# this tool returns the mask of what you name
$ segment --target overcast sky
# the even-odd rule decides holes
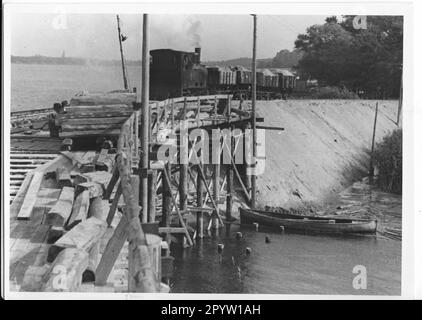
[[[12,15],[12,46],[11,51],[13,55],[29,56],[37,54],[49,56],[60,56],[64,50],[66,56],[105,59],[119,59],[119,53],[116,22],[116,15],[95,14],[70,14],[66,15],[48,14],[20,14]],[[251,56],[253,19],[250,15],[150,15],[150,49],[169,48],[191,51],[197,43],[202,47],[202,60],[224,60],[234,58]],[[293,49],[295,39],[299,33],[304,33],[307,27],[316,24],[323,23],[326,16],[294,16],[258,16],[258,41],[257,54],[258,58],[267,58],[272,57],[281,49]],[[128,38],[124,43],[124,52],[127,59],[140,59],[141,55],[142,15],[120,15],[122,32]]]

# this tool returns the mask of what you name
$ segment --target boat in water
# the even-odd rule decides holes
[[[329,234],[372,234],[376,233],[377,227],[377,220],[361,219],[338,217],[309,216],[292,214],[287,211],[283,212],[273,212],[269,211],[248,209],[240,207],[239,210],[241,224],[256,224],[279,228],[283,227],[287,231],[311,232]]]

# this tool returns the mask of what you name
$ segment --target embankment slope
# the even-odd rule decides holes
[[[285,131],[265,130],[266,161],[264,173],[257,178],[257,202],[260,207],[268,206],[282,206],[286,208],[296,208],[308,203],[322,204],[368,172],[369,162],[369,153],[371,145],[376,101],[370,100],[293,100],[289,101],[257,101],[257,113],[265,119],[264,126],[283,127]],[[376,133],[376,141],[380,141],[383,137],[396,128],[395,122],[397,115],[397,101],[380,101]]]

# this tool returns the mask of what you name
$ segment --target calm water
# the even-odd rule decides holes
[[[331,294],[400,295],[401,242],[392,240],[381,239],[371,236],[347,237],[317,236],[286,233],[284,234],[261,228],[258,232],[248,227],[233,225],[230,231],[221,228],[219,235],[213,235],[197,243],[194,247],[183,250],[173,250],[172,255],[176,256],[174,276],[171,282],[172,292],[201,293],[251,293],[286,294]],[[352,269],[357,265],[364,265],[367,271],[367,290],[355,290],[352,285],[354,275]],[[220,262],[217,245],[224,244],[224,251]],[[238,240],[235,236],[237,231],[241,231],[244,236]],[[250,247],[252,251],[251,255],[246,255],[246,247]],[[265,243],[266,234],[271,238],[271,243]]]
[[[75,94],[82,91],[95,92],[105,92],[118,89],[123,89],[122,71],[120,67],[116,66],[87,66],[65,65],[49,65],[27,64],[11,64],[11,107],[12,111],[36,109],[52,107],[54,102],[60,102],[63,100],[69,100]],[[128,67],[128,71],[131,87],[137,86],[141,75],[141,67]]]

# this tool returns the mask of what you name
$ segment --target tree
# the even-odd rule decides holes
[[[400,88],[402,57],[403,31],[403,18],[399,16],[367,16],[367,29],[354,29],[353,24],[354,16],[344,16],[342,22],[338,22],[336,17],[328,17],[324,25],[315,25],[308,28],[306,34],[299,34],[295,44],[296,48],[302,50],[304,54],[299,63],[299,71],[330,85],[344,86],[353,90],[362,89],[371,96],[380,98],[380,95],[388,97],[398,97]]]

